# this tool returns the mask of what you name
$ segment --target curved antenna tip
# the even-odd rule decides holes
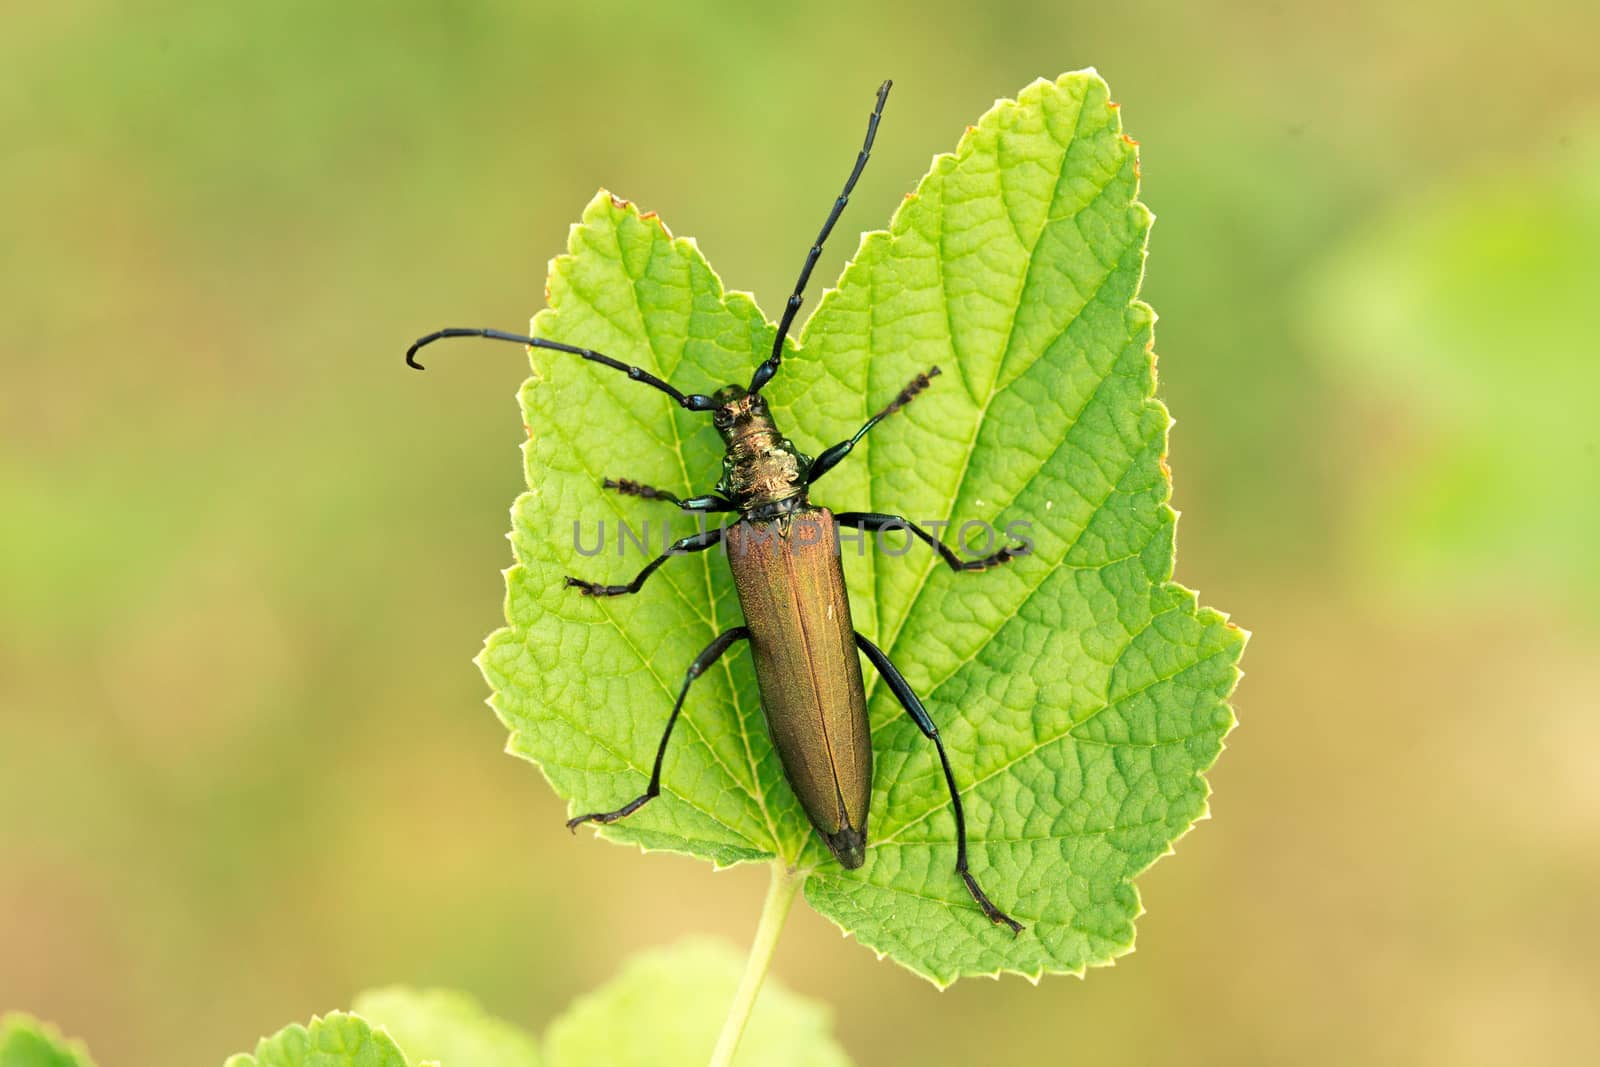
[[[460,331],[448,330],[439,330],[422,337],[411,343],[406,352],[405,361],[408,366],[419,371],[426,369],[416,358],[416,353],[422,348],[444,337],[455,335]]]

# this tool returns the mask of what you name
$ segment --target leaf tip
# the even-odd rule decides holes
[[[638,215],[641,221],[645,221],[654,222],[663,234],[669,241],[674,239],[670,230],[666,225],[657,212],[652,210]]]

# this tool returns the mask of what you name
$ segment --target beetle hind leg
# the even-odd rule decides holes
[[[935,745],[950,794],[957,832],[957,851],[956,870],[974,901],[991,922],[1008,927],[1014,936],[1019,935],[1025,927],[994,905],[969,869],[965,818],[959,790],[945,749],[937,729],[921,701],[899,670],[882,650],[857,631],[855,638],[857,645],[881,675],[899,701],[921,730]]]
[[[718,660],[725,651],[735,643],[749,637],[749,629],[741,624],[720,634],[691,662],[656,751],[651,777],[645,792],[616,810],[583,814],[568,820],[565,826],[574,833],[581,824],[591,822],[606,824],[615,822],[630,815],[659,794],[665,752],[690,687],[695,679]]]

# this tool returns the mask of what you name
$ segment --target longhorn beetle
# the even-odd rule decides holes
[[[883,650],[853,628],[836,527],[873,531],[907,528],[957,572],[982,571],[1027,553],[1027,545],[1008,546],[984,558],[963,560],[927,530],[903,517],[874,512],[831,512],[808,502],[809,487],[844,459],[875,425],[911,402],[940,372],[936,366],[915,378],[852,436],[811,457],[800,453],[776,426],[761,392],[781,368],[783,345],[820,254],[867,162],[892,82],[880,86],[860,152],[803,265],[778,327],[770,356],[758,365],[748,386],[726,385],[710,395],[686,394],[649,372],[586,348],[490,329],[446,328],[424,336],[408,348],[406,362],[420,371],[415,355],[421,347],[448,337],[481,337],[565,352],[616,370],[666,394],[688,411],[710,412],[727,450],[715,493],[685,498],[629,480],[605,479],[602,487],[698,513],[733,512],[737,521],[682,538],[625,584],[609,585],[567,577],[566,584],[583,596],[604,597],[636,594],[669,557],[725,545],[745,623],[719,634],[690,664],[658,746],[646,791],[616,810],[578,815],[566,825],[616,822],[659,795],[665,751],[692,682],[737,642],[749,641],[768,730],[787,779],[819,834],[845,869],[864,864],[871,788],[872,750],[858,650],[868,659],[924,735],[935,744],[951,799],[957,834],[956,872],[985,916],[1019,934],[1023,926],[992,903],[969,869],[965,821],[959,788],[937,728],[918,696]]]

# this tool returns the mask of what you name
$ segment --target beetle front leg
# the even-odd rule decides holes
[[[807,473],[806,484],[811,485],[849,455],[857,443],[880,421],[908,404],[930,384],[931,379],[942,373],[937,365],[933,367],[911,380],[891,402],[866,422],[852,437],[827,448],[816,457]]]
[[[884,652],[857,631],[855,637],[856,644],[882,676],[890,689],[927,738],[933,741],[936,747],[950,795],[956,823],[957,849],[956,870],[973,899],[991,922],[1009,927],[1014,935],[1020,934],[1024,927],[992,903],[969,870],[965,819],[960,795],[950,763],[937,728],[919,698],[901,673]]]
[[[877,513],[847,512],[836,514],[835,519],[838,524],[871,532],[879,532],[886,529],[901,528],[907,530],[936,550],[947,565],[957,572],[985,570],[1005,563],[1029,552],[1028,545],[1007,546],[988,556],[971,560],[963,560],[951,549],[922,527],[901,516]]]
[[[726,512],[738,510],[732,502],[716,494],[710,494],[684,499],[666,491],[628,479],[605,478],[602,483],[602,488],[614,490],[622,494],[646,499],[667,501],[687,512]]]
[[[566,585],[578,589],[584,596],[616,596],[637,593],[652,573],[670,558],[688,553],[704,551],[716,546],[723,540],[724,528],[716,527],[681,539],[673,543],[667,552],[657,557],[647,564],[631,582],[620,585],[604,585],[579,579],[568,575],[565,579]]]
[[[658,746],[650,780],[645,792],[615,811],[584,814],[567,821],[566,826],[575,833],[578,826],[585,822],[611,823],[629,815],[659,794],[662,769],[667,745],[691,684],[698,676],[715,663],[732,644],[749,637],[749,630],[743,624],[720,634],[702,651],[690,665]]]

